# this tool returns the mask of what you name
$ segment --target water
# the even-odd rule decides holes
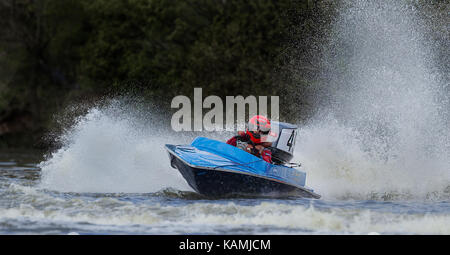
[[[94,107],[67,127],[63,134],[55,137],[62,144],[58,150],[47,153],[31,151],[5,151],[0,153],[0,233],[7,234],[450,234],[450,159],[448,78],[437,66],[446,66],[436,62],[434,45],[425,35],[432,23],[421,20],[412,5],[399,1],[344,1],[326,44],[322,45],[321,78],[327,85],[315,94],[317,114],[307,123],[299,123],[300,131],[296,143],[296,153],[293,161],[301,162],[307,174],[307,184],[323,197],[319,200],[296,198],[252,198],[206,199],[193,192],[178,172],[169,166],[168,156],[163,147],[165,143],[180,144],[188,143],[197,135],[224,140],[232,134],[226,133],[212,133],[190,134],[171,132],[161,116],[144,107],[115,100],[100,107]]]
[[[18,152],[8,154],[6,158],[2,157],[0,165],[0,234],[7,234],[184,234],[370,234],[450,234],[450,201],[419,201],[345,200],[326,199],[316,200],[295,198],[277,199],[253,199],[239,198],[215,200],[207,200],[189,191],[182,191],[172,188],[163,188],[153,193],[150,180],[147,192],[132,193],[84,192],[64,192],[40,188],[41,171],[38,165],[40,153]]]
[[[308,172],[307,184],[324,196],[319,200],[290,197],[274,199],[268,198],[252,198],[206,199],[192,191],[178,172],[169,167],[168,157],[163,148],[164,142],[181,143],[191,140],[190,136],[182,137],[171,136],[169,132],[155,127],[149,129],[139,124],[140,120],[127,116],[121,116],[117,111],[122,105],[113,104],[103,109],[94,108],[67,131],[65,139],[66,143],[61,149],[45,156],[40,152],[17,151],[1,154],[0,165],[0,233],[9,234],[310,234],[450,234],[450,203],[448,192],[426,198],[419,196],[396,196],[390,193],[377,193],[377,188],[367,195],[364,191],[372,189],[356,183],[364,180],[351,170],[339,181],[339,168],[334,172],[328,169],[318,170],[325,174],[329,174],[329,178],[317,178],[318,173]],[[297,141],[303,152],[308,146],[308,141],[302,137]],[[357,184],[354,188],[333,186],[345,181],[351,186]],[[303,160],[310,168],[318,167],[309,161]],[[210,134],[224,140],[226,134]],[[336,155],[321,154],[330,160]],[[155,130],[159,131],[158,136],[150,136]],[[298,158],[313,157],[312,153]]]

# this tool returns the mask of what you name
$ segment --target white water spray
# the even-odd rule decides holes
[[[89,110],[88,114],[80,118],[75,125],[64,134],[62,148],[52,154],[48,160],[41,163],[42,173],[41,187],[53,190],[75,192],[130,192],[134,193],[149,192],[155,192],[168,187],[184,190],[190,190],[186,183],[176,170],[170,168],[167,153],[164,148],[165,143],[181,143],[182,137],[175,138],[156,123],[146,123],[142,120],[132,117],[133,111],[117,102],[113,102],[106,107],[100,108],[95,107]]]
[[[330,42],[324,47],[323,64],[323,76],[326,81],[326,93],[317,95],[316,102],[320,110],[313,120],[301,130],[297,147],[297,157],[308,171],[308,184],[313,187],[326,198],[357,198],[362,199],[381,198],[448,198],[448,191],[450,183],[450,143],[448,114],[450,110],[447,83],[434,69],[433,56],[434,52],[430,42],[423,37],[425,25],[417,16],[413,6],[399,1],[361,1],[347,1],[334,25],[334,33],[330,35]]]

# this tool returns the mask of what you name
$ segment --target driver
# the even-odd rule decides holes
[[[272,154],[269,148],[272,144],[271,142],[267,142],[267,138],[269,134],[271,128],[271,124],[269,119],[261,115],[256,115],[249,120],[246,132],[238,131],[238,135],[231,138],[227,141],[227,144],[233,145],[250,153],[258,157],[260,157],[268,163],[272,163]]]

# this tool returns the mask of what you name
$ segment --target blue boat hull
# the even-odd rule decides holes
[[[196,192],[209,197],[223,197],[236,195],[251,196],[299,196],[309,198],[320,198],[320,196],[304,186],[306,174],[295,169],[283,166],[270,164],[256,157],[233,146],[217,141],[200,137],[193,141],[192,145],[165,145],[169,154],[171,166],[177,169],[188,183]]]
[[[293,186],[262,178],[249,175],[223,171],[213,170],[208,170],[190,167],[180,160],[172,156],[171,165],[178,170],[187,182],[196,192],[209,197],[223,197],[236,195],[245,196],[259,196],[263,195],[270,196],[298,196],[310,198],[319,198],[311,193]]]

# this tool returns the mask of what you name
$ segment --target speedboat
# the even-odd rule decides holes
[[[279,128],[276,139],[272,144],[272,164],[241,149],[223,142],[203,137],[198,137],[189,145],[178,145],[166,144],[165,147],[168,152],[171,166],[177,169],[188,183],[196,192],[208,197],[223,197],[236,195],[253,196],[296,196],[319,199],[320,195],[315,193],[311,188],[305,186],[306,178],[306,173],[294,167],[290,161],[294,147],[297,127],[287,123],[278,122]]]

